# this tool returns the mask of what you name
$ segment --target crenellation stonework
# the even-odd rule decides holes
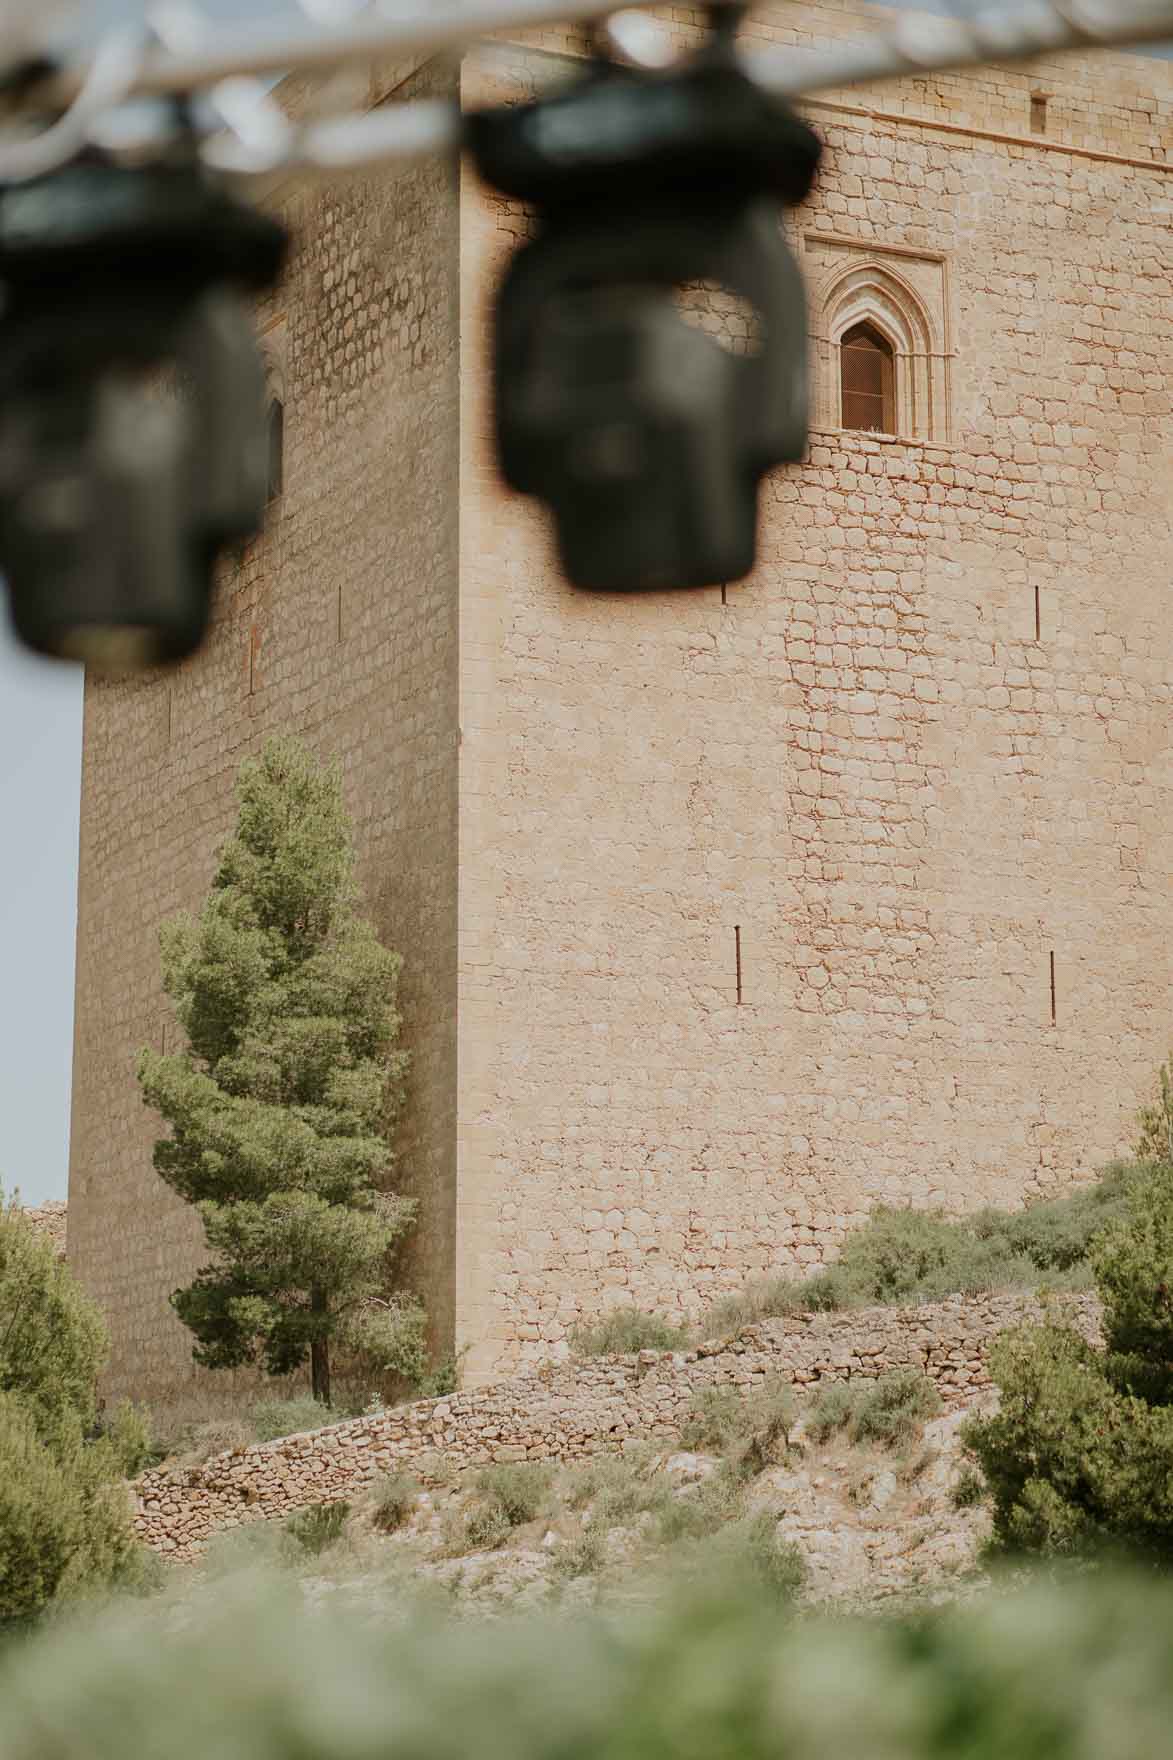
[[[376,921],[403,953],[406,1032],[416,1060],[400,1165],[422,1208],[410,1271],[474,1383],[567,1353],[572,1325],[619,1301],[689,1317],[751,1276],[821,1264],[879,1200],[967,1210],[1060,1190],[1122,1150],[1169,1038],[1173,641],[1166,605],[1173,505],[1173,253],[1169,236],[1171,68],[1161,62],[1090,54],[826,95],[808,108],[828,147],[816,195],[786,226],[817,287],[829,264],[900,263],[940,347],[932,425],[916,439],[839,432],[829,353],[816,360],[818,420],[806,459],[765,482],[760,562],[748,582],[689,594],[591,598],[562,584],[543,512],[502,492],[492,459],[489,357],[493,284],[532,217],[439,166],[321,191],[292,183],[273,196],[300,232],[291,278],[260,317],[286,326],[287,487],[267,533],[226,576],[210,649],[170,680],[87,688],[70,1256],[111,1317],[117,1345],[110,1390],[160,1397],[190,1374],[166,1295],[199,1262],[197,1229],[150,1172],[152,1134],[131,1077],[135,1046],[164,1026],[154,932],[163,916],[197,901],[230,818],[232,773],[270,728],[292,728],[341,756]],[[466,103],[524,95],[583,51],[581,35],[552,28],[469,55],[460,69],[382,69],[371,85],[380,100],[458,81]],[[747,28],[757,40],[817,48],[879,19],[827,0],[757,14]],[[738,312],[705,295],[699,320],[741,347]],[[1030,97],[1048,92],[1047,135],[1031,137]],[[671,14],[683,40],[700,30],[699,11]]]

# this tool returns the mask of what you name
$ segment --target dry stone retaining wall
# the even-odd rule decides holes
[[[64,1257],[66,1252],[67,1206],[65,1202],[51,1200],[38,1207],[23,1208],[23,1218],[49,1239],[58,1257]]]
[[[789,1377],[799,1389],[829,1379],[879,1375],[892,1368],[915,1367],[933,1377],[948,1405],[958,1405],[989,1385],[986,1358],[989,1342],[1005,1327],[1039,1317],[1040,1306],[1032,1296],[1000,1295],[903,1309],[881,1308],[841,1315],[800,1315],[772,1321],[686,1353],[655,1352],[550,1365],[494,1387],[428,1400],[324,1429],[218,1455],[196,1470],[150,1472],[138,1481],[137,1531],[152,1547],[176,1561],[193,1559],[215,1532],[356,1493],[382,1473],[406,1466],[426,1482],[436,1471],[432,1455],[455,1467],[524,1459],[572,1460],[642,1439],[678,1435],[698,1390],[711,1385],[749,1386],[774,1372]],[[1064,1299],[1063,1314],[1091,1338],[1098,1329],[1098,1302],[1090,1295]]]

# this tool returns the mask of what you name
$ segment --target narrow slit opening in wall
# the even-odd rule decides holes
[[[342,584],[340,580],[337,589],[336,620],[336,640],[340,645],[343,639]]]
[[[1048,99],[1045,94],[1037,93],[1032,95],[1030,102],[1030,113],[1031,133],[1038,135],[1043,135],[1047,133],[1048,110]]]
[[[721,592],[721,602],[723,607],[727,607],[728,602],[727,595],[727,586],[723,583],[720,590]]]
[[[1053,950],[1049,956],[1050,980],[1050,993],[1051,1025],[1057,1025],[1057,994],[1056,971],[1056,956]]]
[[[735,962],[736,1002],[738,1006],[742,1006],[743,1000],[742,936],[740,926],[736,926],[734,931],[735,941]]]
[[[1037,585],[1034,590],[1035,626],[1035,643],[1041,643],[1041,591]]]
[[[249,672],[248,695],[254,694],[255,688],[256,629],[256,625],[250,625],[249,645]]]
[[[173,733],[173,688],[168,685],[167,696],[166,738],[168,746],[172,741]]]

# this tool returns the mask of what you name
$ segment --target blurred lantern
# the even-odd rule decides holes
[[[7,577],[16,632],[35,650],[122,671],[180,659],[195,650],[207,626],[216,557],[260,528],[266,502],[268,459],[262,368],[247,309],[246,294],[272,284],[281,270],[286,241],[282,227],[228,196],[192,163],[132,169],[95,157],[0,194],[0,567]]]
[[[719,7],[709,43],[682,68],[661,72],[598,61],[573,88],[527,105],[484,111],[467,119],[471,149],[486,182],[538,208],[538,235],[515,255],[499,292],[496,315],[496,416],[499,459],[509,486],[543,499],[553,510],[563,564],[572,583],[585,588],[629,590],[719,584],[747,575],[755,559],[758,487],[765,471],[802,456],[808,431],[807,320],[802,276],[782,236],[779,205],[803,201],[812,186],[822,148],[812,130],[741,71],[733,43],[738,8]],[[681,313],[680,291],[698,282],[713,284],[752,308],[759,348],[734,354]]]

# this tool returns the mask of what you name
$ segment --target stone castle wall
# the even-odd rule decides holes
[[[86,691],[70,1256],[114,1325],[112,1392],[162,1398],[191,1372],[166,1296],[200,1262],[197,1229],[149,1168],[152,1126],[133,1084],[134,1050],[165,1031],[154,934],[163,917],[199,902],[231,813],[236,764],[273,728],[293,729],[342,758],[368,895],[381,930],[405,955],[405,1030],[416,1061],[401,1167],[423,1202],[411,1273],[475,1382],[565,1352],[568,1327],[618,1300],[689,1315],[759,1271],[819,1263],[874,1203],[1009,1204],[1080,1178],[1121,1148],[1168,1039],[1168,885],[1173,866],[1172,644],[1165,600],[1173,496],[1169,122],[1173,77],[1164,63],[1098,55],[827,95],[809,109],[829,149],[818,192],[789,226],[811,284],[817,423],[808,460],[764,485],[762,561],[749,582],[700,593],[603,600],[573,593],[558,578],[542,513],[501,493],[491,460],[487,357],[493,279],[530,219],[482,191],[466,166],[458,198],[443,167],[277,195],[300,235],[291,277],[263,319],[288,384],[286,490],[269,532],[227,581],[210,650],[172,677]],[[918,411],[899,440],[844,434],[835,428],[834,322],[852,277],[921,324],[906,370]],[[468,57],[461,75],[466,101],[523,93],[582,49],[574,34],[554,29]],[[830,3],[788,6],[749,21],[756,38],[814,48],[877,20]],[[430,69],[406,87],[383,75],[375,97],[434,88],[448,76]],[[1031,93],[1048,92],[1047,135],[1031,135]]]
[[[154,1470],[137,1481],[136,1529],[146,1542],[176,1563],[197,1557],[213,1534],[251,1522],[283,1516],[313,1504],[352,1498],[389,1470],[408,1469],[426,1485],[440,1472],[499,1461],[570,1461],[642,1441],[678,1438],[699,1392],[720,1385],[748,1390],[774,1375],[790,1381],[799,1393],[827,1380],[874,1378],[894,1368],[913,1368],[933,1378],[948,1406],[962,1405],[990,1386],[985,1357],[991,1340],[1004,1328],[1039,1318],[1037,1302],[1020,1296],[993,1296],[905,1309],[880,1309],[835,1316],[798,1316],[750,1328],[743,1335],[679,1354],[645,1351],[633,1356],[550,1364],[512,1382],[406,1406],[337,1426],[219,1455],[193,1470]],[[1063,1319],[1094,1340],[1100,1318],[1095,1298],[1080,1296],[1059,1304]]]
[[[704,592],[603,598],[574,593],[559,580],[544,514],[502,494],[491,476],[486,372],[492,284],[528,218],[510,203],[466,196],[462,259],[463,394],[459,1317],[472,1379],[562,1352],[572,1323],[617,1301],[689,1316],[754,1272],[818,1264],[878,1200],[966,1210],[1058,1189],[1124,1149],[1169,1037],[1173,638],[1166,613],[1173,504],[1173,301],[1167,65],[1116,57],[897,84],[810,105],[828,148],[818,190],[789,226],[809,277],[818,425],[807,461],[766,481],[761,562],[749,582]],[[833,326],[852,278],[920,323],[924,357],[907,363],[921,402],[896,440],[836,431]],[[495,53],[465,67],[467,97],[523,91],[553,65],[544,53]],[[749,30],[809,42],[858,28],[840,8],[789,6]],[[1050,91],[1047,137],[1030,136],[1032,90]]]
[[[413,1281],[428,1291],[439,1337],[450,1338],[454,1146],[456,604],[457,201],[450,168],[436,161],[395,180],[365,179],[275,191],[272,202],[292,226],[297,244],[284,282],[261,315],[263,338],[285,389],[285,489],[263,536],[224,577],[208,648],[174,673],[120,684],[86,683],[70,1218],[70,1260],[110,1317],[115,1349],[106,1391],[164,1400],[191,1382],[190,1337],[169,1312],[168,1295],[202,1263],[199,1221],[154,1175],[149,1154],[159,1124],[143,1107],[133,1078],[137,1049],[174,1044],[175,1023],[161,990],[157,926],[180,908],[198,909],[213,873],[216,847],[232,825],[237,766],[273,731],[297,730],[323,757],[341,757],[346,802],[355,822],[365,903],[386,942],[405,956],[400,999],[412,1058],[411,1102],[400,1144],[402,1185],[419,1197],[424,1224],[411,1248]],[[450,90],[451,73],[427,69],[392,96]]]

